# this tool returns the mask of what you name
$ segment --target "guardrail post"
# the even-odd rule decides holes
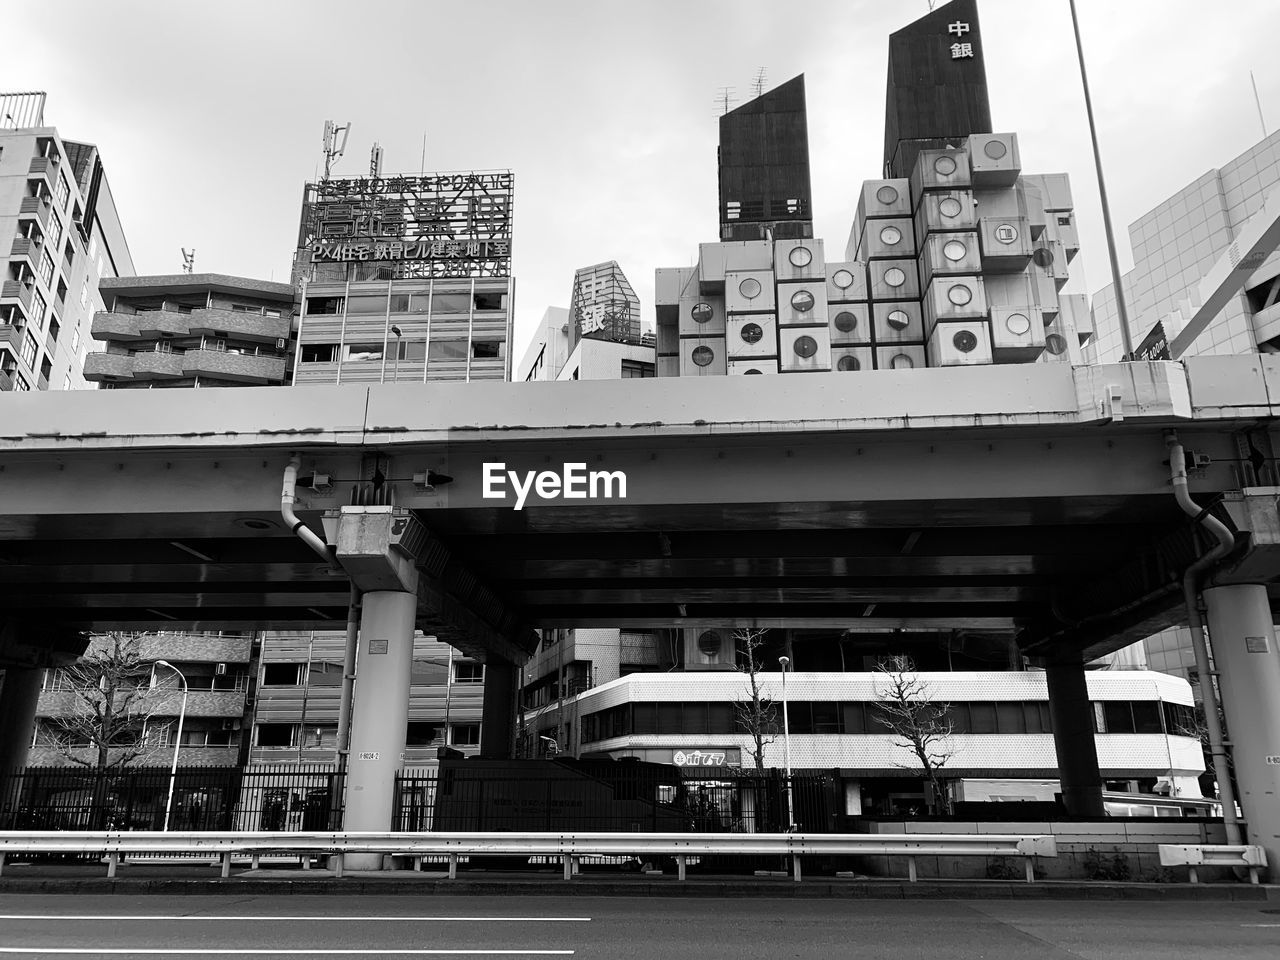
[[[455,853],[450,853],[448,859],[448,874],[450,880],[457,880],[458,862],[458,855]]]
[[[562,858],[563,864],[563,879],[568,882],[572,877],[572,860],[569,854],[565,853]]]
[[[108,867],[107,878],[115,878],[119,857],[119,853],[113,851],[108,853]]]
[[[1026,882],[1030,883],[1034,882],[1034,862],[1032,857],[1026,857],[1024,860]]]
[[[1197,870],[1195,866],[1189,866],[1189,879],[1190,883],[1194,884],[1198,883],[1198,877]]]
[[[304,870],[311,870],[311,857],[309,851],[300,853],[301,868]]]
[[[1257,866],[1249,866],[1250,883],[1255,885],[1259,883],[1258,870]]]
[[[334,858],[334,869],[335,877],[340,878],[343,876],[344,862],[344,852],[340,850],[337,853]]]
[[[6,854],[2,851],[0,851],[0,876],[3,876],[3,871]]]
[[[255,870],[259,869],[261,854],[258,852],[254,852],[251,856],[251,869]]]
[[[678,880],[683,883],[686,879],[687,856],[679,853],[676,857],[678,872]]]
[[[915,856],[908,856],[909,882],[917,882],[917,866]]]
[[[800,858],[798,854],[793,854],[792,858],[793,870],[793,878],[795,882],[800,882],[802,878]]]
[[[231,865],[231,850],[226,850],[221,855],[221,878],[229,878]]]

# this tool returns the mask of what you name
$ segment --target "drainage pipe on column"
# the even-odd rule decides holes
[[[1203,523],[1218,541],[1210,551],[1189,566],[1183,574],[1182,584],[1201,691],[1214,774],[1218,784],[1227,843],[1235,846],[1243,843],[1219,711],[1218,690],[1210,664],[1204,623],[1199,610],[1199,581],[1201,574],[1224,558],[1234,546],[1234,538],[1227,526],[1193,501],[1189,495],[1184,448],[1171,430],[1166,436],[1174,495],[1180,508],[1197,522]]]
[[[281,501],[281,515],[290,528],[291,532],[297,536],[330,565],[341,569],[325,543],[298,518],[294,510],[297,477],[300,466],[300,457],[296,454],[291,457],[284,471]]]

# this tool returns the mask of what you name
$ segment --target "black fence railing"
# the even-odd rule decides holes
[[[333,765],[291,765],[243,769],[233,768],[178,768],[175,777],[169,824],[171,830],[323,830],[340,828],[342,808],[342,778]],[[0,829],[9,830],[156,830],[163,829],[170,782],[169,768],[138,768],[121,771],[99,771],[75,768],[33,767],[0,778]]]

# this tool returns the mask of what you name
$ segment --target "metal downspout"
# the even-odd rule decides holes
[[[1199,610],[1199,581],[1201,573],[1214,566],[1234,548],[1234,538],[1227,526],[1195,503],[1189,495],[1184,448],[1172,430],[1166,436],[1174,495],[1181,509],[1196,521],[1204,524],[1219,541],[1211,550],[1188,567],[1182,577],[1182,586],[1199,678],[1213,769],[1222,805],[1227,844],[1238,845],[1243,842],[1239,821],[1236,814],[1236,802],[1230,774],[1229,762],[1220,721],[1218,691],[1210,664],[1204,623]]]
[[[297,517],[294,510],[297,477],[300,466],[300,456],[293,455],[284,471],[281,501],[281,514],[291,531],[335,569],[342,570],[324,542]]]

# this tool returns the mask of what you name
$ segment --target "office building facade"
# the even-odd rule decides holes
[[[103,279],[133,276],[134,267],[97,146],[63,138],[56,128],[44,123],[44,93],[0,94],[0,113],[14,125],[0,129],[0,236],[6,237],[0,258],[0,390],[84,389],[84,363],[91,349],[90,326],[94,312],[103,308],[98,286]]]

